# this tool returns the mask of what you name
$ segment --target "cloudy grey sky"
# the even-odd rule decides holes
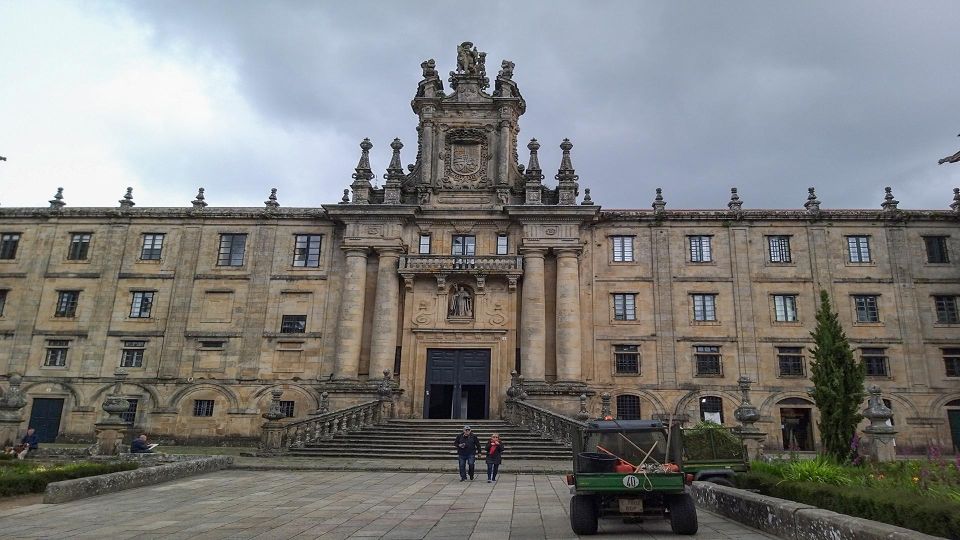
[[[274,186],[284,207],[337,202],[353,171],[363,136],[373,140],[372,165],[381,176],[389,160],[389,142],[398,135],[407,145],[404,163],[414,159],[416,118],[409,107],[424,58],[435,58],[442,74],[454,68],[456,44],[468,39],[488,53],[488,66],[510,58],[528,107],[521,121],[521,139],[539,138],[544,173],[557,168],[562,137],[572,138],[575,168],[596,202],[608,208],[649,208],[655,186],[663,186],[668,208],[724,208],[731,186],[738,186],[746,207],[800,208],[811,185],[826,207],[879,208],[884,186],[891,185],[903,208],[947,208],[960,178],[960,164],[937,166],[937,160],[960,149],[960,6],[955,1],[819,2],[495,2],[311,2],[195,1],[73,3],[0,1],[0,156],[0,206],[44,206],[60,185],[70,206],[113,206],[130,185],[140,206],[187,206],[201,185],[213,206],[260,206]]]

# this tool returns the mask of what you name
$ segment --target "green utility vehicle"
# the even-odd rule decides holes
[[[733,430],[714,423],[703,422],[695,426],[682,429],[683,439],[683,472],[692,474],[695,481],[706,481],[729,487],[734,487],[733,477],[739,472],[746,472],[749,468],[743,443],[740,437]]]
[[[694,535],[698,530],[697,514],[693,499],[686,491],[686,486],[693,476],[682,473],[682,442],[679,429],[675,427],[671,434],[660,420],[599,420],[589,422],[581,435],[574,440],[574,473],[566,476],[573,496],[570,502],[570,519],[572,530],[579,535],[588,535],[597,533],[599,518],[622,518],[626,523],[645,519],[669,519],[672,531],[677,534]]]

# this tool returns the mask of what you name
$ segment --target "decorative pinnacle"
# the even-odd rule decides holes
[[[582,203],[581,201],[581,205],[593,205],[593,202],[590,195],[590,188],[585,188],[584,191],[584,197]]]
[[[530,152],[529,164],[526,169],[527,180],[538,181],[542,180],[545,177],[540,173],[542,172],[540,166],[537,153],[540,147],[539,142],[534,138],[528,143],[527,147]]]
[[[404,145],[399,138],[395,138],[390,145],[393,151],[392,157],[386,173],[383,178],[389,181],[394,180],[400,181],[404,175],[401,159],[400,152]]]
[[[954,198],[953,196],[953,201],[949,207],[955,212],[960,212],[960,188],[953,188]]]
[[[656,189],[656,194],[654,202],[652,204],[655,214],[662,214],[665,210],[666,203],[662,195],[662,188],[658,187]]]
[[[53,199],[49,201],[50,207],[52,209],[60,209],[67,204],[63,201],[63,187],[58,187],[55,195]]]
[[[730,200],[728,203],[728,207],[731,211],[736,212],[740,212],[742,209],[742,205],[743,203],[738,194],[738,190],[736,187],[732,187]]]
[[[573,145],[568,138],[564,138],[560,146],[562,153],[562,159],[558,173],[555,177],[555,179],[562,183],[575,182],[579,179],[578,178],[573,167],[570,152],[573,146]]]
[[[205,198],[204,194],[205,190],[202,186],[198,189],[198,193],[194,201],[190,201],[195,209],[202,209],[209,204],[205,202]]]
[[[891,212],[897,210],[897,206],[899,202],[893,196],[891,187],[885,187],[885,192],[884,201],[880,206],[886,211]]]
[[[132,194],[133,188],[131,187],[127,187],[126,192],[122,199],[119,201],[121,208],[129,208],[135,205]]]
[[[354,179],[361,182],[365,181],[368,182],[374,178],[374,175],[371,170],[369,159],[369,151],[373,146],[369,139],[370,138],[364,138],[360,145],[362,151],[360,159],[356,168],[356,173],[352,175]]]
[[[814,187],[808,187],[808,195],[806,203],[804,205],[808,212],[813,213],[820,213],[820,206],[821,202],[817,199]]]
[[[271,192],[268,198],[268,200],[264,203],[267,208],[277,208],[280,206],[278,202],[277,195],[277,188],[271,188]]]

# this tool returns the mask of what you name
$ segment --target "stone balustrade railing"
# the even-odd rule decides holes
[[[292,423],[284,426],[283,431],[282,446],[288,448],[301,448],[310,443],[331,438],[337,434],[359,430],[379,423],[382,419],[382,402],[378,400],[373,400],[368,402],[349,407],[344,409],[321,414],[308,419]]]
[[[585,423],[576,420],[518,399],[508,399],[505,404],[504,415],[504,420],[514,425],[527,428],[532,432],[546,438],[566,444],[571,444],[575,437],[579,437],[582,432],[586,427]]]
[[[506,255],[472,256],[439,255],[408,255],[400,257],[399,268],[400,273],[425,273],[459,271],[468,271],[482,273],[491,273],[518,274],[522,272],[522,257]]]

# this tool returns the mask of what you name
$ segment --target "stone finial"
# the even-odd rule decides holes
[[[742,431],[748,431],[753,430],[753,424],[760,419],[760,415],[759,411],[750,401],[749,392],[752,381],[746,377],[740,377],[737,382],[741,393],[741,404],[735,409],[734,416],[742,425]]]
[[[121,208],[127,209],[133,207],[135,204],[133,200],[133,194],[132,196],[133,188],[131,187],[127,187],[126,192],[122,199],[119,202]]]
[[[601,395],[601,419],[613,418],[611,407],[611,395],[607,392],[603,392]]]
[[[391,399],[393,392],[393,381],[391,375],[391,370],[385,368],[382,373],[383,377],[377,388],[377,393],[381,401],[387,400]]]
[[[122,386],[123,382],[128,376],[127,372],[121,369],[117,369],[114,373],[115,382],[112,394],[107,396],[101,406],[104,411],[110,416],[106,419],[108,423],[124,423],[121,414],[129,409],[129,402],[122,395]]]
[[[384,186],[384,204],[400,204],[401,184],[405,176],[402,165],[400,151],[404,147],[399,138],[395,138],[390,145],[393,151],[390,163],[384,176],[386,182]]]
[[[590,417],[589,413],[587,410],[587,397],[584,393],[579,396],[580,408],[576,416],[577,420],[584,421],[588,420]]]
[[[263,202],[268,209],[275,209],[280,207],[277,197],[277,188],[271,188],[271,191],[267,201]]]
[[[656,215],[661,215],[665,212],[665,208],[666,204],[664,199],[662,195],[662,188],[657,187],[655,192],[656,194],[652,207]]]
[[[953,188],[954,198],[953,196],[953,201],[950,205],[950,208],[955,212],[960,213],[960,188]]]
[[[329,398],[329,393],[325,391],[320,394],[319,410],[318,413],[323,414],[328,413],[330,409]]]
[[[528,144],[527,147],[530,153],[528,166],[526,167],[525,174],[528,180],[534,180],[539,181],[545,178],[543,177],[538,158],[538,152],[540,145],[536,138],[532,138]]]
[[[20,390],[20,386],[22,382],[22,377],[18,374],[11,374],[8,380],[9,386],[6,392],[4,392],[0,398],[0,418],[3,418],[3,412],[13,412],[18,411],[26,405],[27,401]]]
[[[584,197],[582,203],[581,201],[581,205],[592,205],[594,204],[591,198],[590,192],[590,188],[585,188],[584,191]]]
[[[884,211],[891,212],[896,211],[899,203],[893,196],[891,187],[885,187],[885,194],[883,203],[881,205]]]
[[[63,200],[63,192],[64,188],[58,187],[53,199],[49,201],[49,208],[58,210],[64,207],[66,204]]]
[[[731,187],[731,193],[730,200],[728,203],[728,207],[730,211],[738,215],[742,213],[742,207],[743,203],[738,194],[738,189],[735,187]]]
[[[352,204],[368,204],[370,196],[371,182],[375,177],[370,167],[369,156],[369,152],[373,146],[368,137],[363,139],[360,144],[361,154],[358,164],[352,177],[354,181],[351,185],[353,195]]]
[[[820,206],[821,202],[817,198],[814,187],[809,187],[807,200],[804,204],[805,209],[812,214],[816,214],[820,213]]]
[[[576,197],[578,194],[578,186],[577,182],[578,178],[573,167],[570,152],[573,146],[569,139],[565,138],[560,145],[562,152],[562,158],[560,167],[555,178],[558,182],[558,203],[561,205],[571,205],[576,204]]]
[[[519,400],[525,400],[528,396],[523,385],[523,377],[515,370],[511,370],[511,383],[506,392],[508,397],[508,401]]]
[[[283,391],[281,388],[277,387],[271,390],[271,404],[267,411],[261,415],[265,419],[272,422],[275,422],[285,417],[285,415],[281,408],[281,398]]]
[[[868,405],[861,414],[871,422],[869,429],[876,431],[888,431],[893,429],[885,423],[892,418],[892,410],[884,404],[881,395],[881,389],[876,385],[871,385],[868,390]]]
[[[204,197],[205,189],[202,187],[200,187],[196,197],[191,203],[194,209],[202,209],[209,205],[205,201],[205,195]]]

